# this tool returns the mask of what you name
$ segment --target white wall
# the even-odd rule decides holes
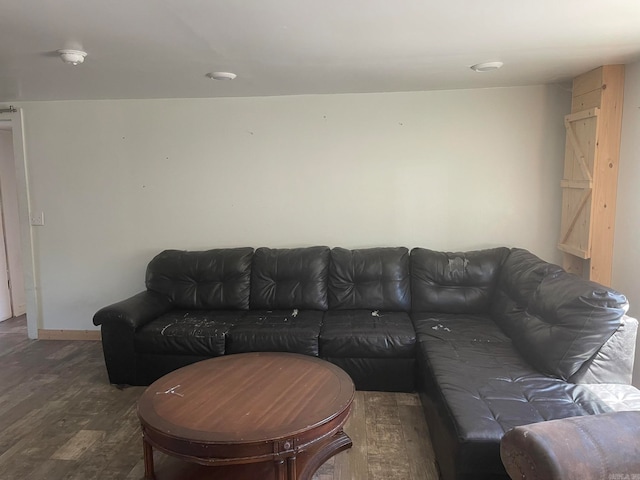
[[[284,247],[322,244],[349,247],[388,246],[421,246],[445,250],[466,250],[502,245],[527,247],[549,261],[561,261],[556,247],[560,220],[560,182],[564,152],[563,116],[570,111],[570,94],[553,85],[512,88],[379,94],[210,99],[51,102],[24,103],[25,136],[32,211],[45,211],[46,226],[34,228],[35,269],[42,315],[40,329],[90,329],[92,314],[99,308],[144,289],[144,268],[153,255],[166,248],[195,249],[229,246],[261,246]]]
[[[640,61],[626,66],[622,133],[616,217],[613,272],[612,283],[614,287],[627,295],[630,303],[629,315],[640,318],[640,174]],[[636,358],[634,372],[634,385],[640,387],[640,337],[636,349]]]

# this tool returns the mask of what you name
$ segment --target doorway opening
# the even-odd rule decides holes
[[[26,312],[27,335],[31,339],[37,339],[40,322],[40,313],[37,295],[33,235],[29,220],[30,204],[22,109],[0,108],[0,137],[3,149],[0,153],[0,206],[2,231],[0,237],[5,246],[0,245],[0,289],[6,284],[9,290],[9,299],[12,318],[18,317],[21,312]],[[2,276],[5,271],[6,279]]]
[[[26,304],[21,245],[18,200],[18,181],[16,173],[15,160],[13,145],[13,130],[11,121],[0,119],[0,321],[26,314]]]

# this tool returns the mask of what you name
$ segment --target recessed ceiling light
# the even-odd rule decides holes
[[[83,51],[79,50],[71,49],[62,49],[57,51],[61,58],[64,63],[73,65],[77,65],[83,63],[87,53]]]
[[[496,70],[502,67],[503,66],[503,62],[497,61],[493,61],[491,62],[487,62],[476,64],[470,67],[473,70],[477,72],[486,72]]]
[[[236,78],[238,76],[234,73],[230,72],[212,72],[206,74],[206,77],[213,80],[232,80]]]

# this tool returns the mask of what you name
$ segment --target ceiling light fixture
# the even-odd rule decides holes
[[[486,72],[496,70],[502,67],[503,66],[503,62],[497,61],[493,61],[491,62],[486,62],[473,65],[470,68],[476,72]]]
[[[206,77],[213,80],[232,80],[236,78],[238,76],[234,73],[230,72],[211,72],[206,74]]]
[[[65,64],[77,65],[83,63],[87,53],[83,51],[79,50],[69,49],[63,49],[56,51],[60,56],[62,60]]]

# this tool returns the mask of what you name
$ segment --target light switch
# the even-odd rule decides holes
[[[32,226],[44,226],[45,224],[44,216],[44,212],[34,212],[36,213],[32,213],[31,217],[30,222]]]

